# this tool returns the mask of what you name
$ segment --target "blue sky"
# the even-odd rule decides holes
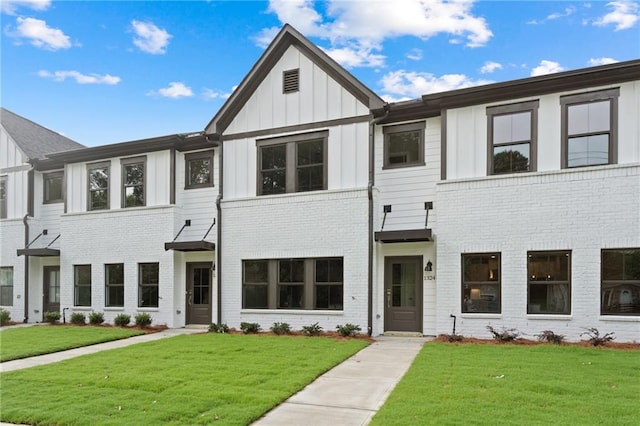
[[[640,1],[485,1],[395,0],[315,1],[297,0],[245,1],[93,1],[1,0],[2,48],[1,102],[4,107],[90,147],[163,135],[203,130],[282,25],[289,22],[388,102],[417,98],[424,94],[640,58]]]

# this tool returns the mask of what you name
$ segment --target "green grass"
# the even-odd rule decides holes
[[[70,326],[42,326],[7,329],[0,332],[0,362],[2,362],[60,351],[135,336],[143,333],[137,330],[112,327]]]
[[[327,338],[251,335],[210,334],[179,336],[98,353],[54,364],[1,374],[2,398],[0,402],[0,419],[6,422],[45,425],[57,424],[76,425],[211,424],[249,424],[302,388],[320,375],[367,345],[365,341],[356,339],[339,341]]]
[[[531,425],[596,425],[601,424],[640,425],[640,353],[636,351],[570,346],[542,345],[533,346],[464,344],[460,345],[430,343],[425,345],[410,369],[373,420],[372,425],[398,425],[421,424],[456,425],[491,424],[496,425],[524,424]]]

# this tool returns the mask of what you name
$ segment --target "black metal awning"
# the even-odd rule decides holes
[[[419,242],[426,242],[433,241],[432,234],[432,230],[424,228],[422,229],[402,230],[380,231],[374,233],[374,240],[383,243]]]
[[[22,256],[22,255],[26,256],[45,257],[55,257],[60,256],[60,249],[44,248],[25,248],[23,249],[17,249],[17,256]]]
[[[166,250],[172,250],[185,252],[204,251],[215,251],[215,243],[207,241],[199,240],[201,241],[192,241],[170,242],[166,242],[164,246]]]

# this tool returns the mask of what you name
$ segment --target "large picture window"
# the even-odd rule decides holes
[[[58,203],[63,202],[63,180],[64,174],[61,170],[60,172],[55,172],[47,173],[43,175],[43,201],[45,204],[50,203]]]
[[[103,163],[97,163],[88,165],[88,211],[98,210],[109,209],[109,186],[110,162],[105,162]]]
[[[13,267],[0,267],[0,306],[13,306]]]
[[[501,313],[501,257],[500,253],[478,253],[476,254],[462,254],[462,313]]]
[[[159,263],[140,263],[139,266],[138,276],[139,284],[139,307],[159,307]]]
[[[632,315],[636,316],[640,315],[640,248],[629,248],[627,249],[603,249],[601,253],[601,315]]]
[[[609,164],[615,164],[617,160],[617,102],[619,94],[619,88],[602,91],[586,93],[561,97],[563,146],[562,147],[562,167],[568,168]]]
[[[424,154],[424,136],[425,122],[389,126],[383,127],[384,141],[384,161],[383,168],[391,168],[417,166],[425,165]]]
[[[145,206],[145,171],[146,157],[138,157],[121,160],[122,168],[122,208],[132,207]]]
[[[488,175],[533,171],[536,171],[537,121],[538,100],[523,103],[487,108],[488,126]]]
[[[0,219],[4,219],[7,218],[7,201],[8,197],[7,194],[7,176],[0,176]]]
[[[200,152],[185,154],[185,189],[190,189],[206,187],[213,187],[213,151],[203,151],[205,152]]]
[[[317,132],[309,134],[298,135],[266,140],[257,141],[258,153],[258,195],[265,195],[322,190],[327,188],[327,144],[328,132]]]
[[[528,252],[528,302],[527,314],[571,314],[571,251],[541,251],[539,252]]]
[[[105,264],[105,307],[124,307],[124,264],[121,263],[117,264]]]
[[[74,265],[74,306],[91,306],[91,265]]]

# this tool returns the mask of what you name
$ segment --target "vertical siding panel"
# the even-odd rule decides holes
[[[327,119],[328,115],[327,109],[328,105],[327,95],[328,75],[313,63],[312,69],[313,71],[313,100],[312,98],[313,106],[313,116],[312,120],[317,121],[322,121]]]
[[[299,65],[300,67],[300,91],[299,114],[299,122],[310,122],[314,121],[314,100],[317,84],[315,80],[316,76],[314,67],[312,62],[308,60],[305,56],[300,55]]]

